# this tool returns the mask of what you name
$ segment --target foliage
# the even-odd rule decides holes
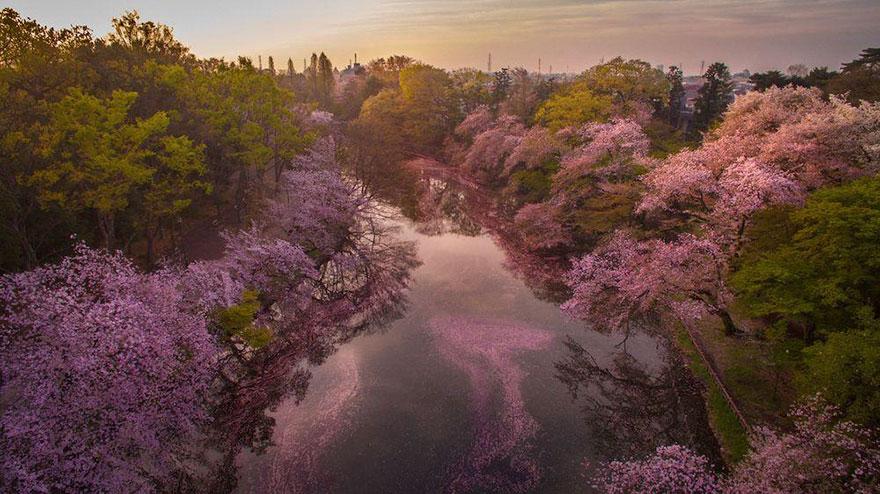
[[[880,370],[877,365],[880,361],[880,331],[875,328],[871,330],[852,330],[845,332],[837,332],[828,336],[827,340],[808,347],[804,352],[806,368],[802,380],[802,389],[806,392],[822,392],[830,402],[837,404],[846,412],[846,416],[853,421],[875,427],[880,426]]]
[[[860,422],[876,424],[880,417],[876,394],[878,387],[875,355],[877,334],[877,281],[880,271],[875,245],[880,239],[880,178],[871,177],[842,186],[822,189],[812,194],[802,209],[782,211],[750,232],[754,246],[745,252],[731,281],[737,291],[741,305],[752,315],[770,318],[786,325],[790,334],[800,337],[806,346],[820,340],[804,352],[805,371],[803,381],[805,390],[822,390],[832,402],[842,407],[849,417]]]
[[[189,475],[188,465],[198,446],[200,428],[209,420],[203,399],[214,377],[216,345],[203,318],[188,308],[174,272],[140,273],[119,254],[112,255],[78,246],[75,255],[56,264],[1,279],[0,303],[3,307],[0,337],[0,364],[3,370],[2,394],[14,393],[17,399],[7,402],[1,417],[5,491],[117,491],[131,489],[151,491]]]
[[[10,46],[9,59],[0,64],[0,92],[5,100],[0,116],[0,157],[3,161],[0,218],[4,237],[15,241],[3,241],[3,269],[22,269],[70,252],[68,236],[75,233],[85,241],[117,246],[151,266],[156,258],[182,249],[179,243],[194,221],[244,222],[255,212],[266,177],[278,178],[310,140],[300,129],[292,106],[293,96],[279,86],[272,74],[258,72],[246,58],[237,63],[196,59],[174,36],[169,26],[141,20],[135,11],[113,21],[114,31],[104,39],[93,39],[88,28],[50,29],[5,8],[0,17],[4,46]]]
[[[669,89],[668,102],[664,110],[667,122],[674,128],[679,128],[681,121],[681,112],[685,103],[686,93],[683,84],[683,71],[678,66],[670,66],[666,74],[666,78],[669,85]]]
[[[814,326],[821,334],[871,325],[876,317],[877,281],[880,274],[880,258],[874,246],[880,239],[880,179],[872,177],[841,186],[819,190],[810,196],[804,208],[791,212],[791,231],[783,238],[775,239],[775,245],[768,249],[751,251],[741,262],[741,266],[732,279],[742,302],[752,315],[780,317]]]
[[[646,104],[654,108],[658,108],[668,104],[670,85],[662,71],[654,68],[647,62],[635,59],[631,60],[626,60],[621,57],[617,57],[607,62],[590,68],[581,76],[587,87],[600,95],[610,96],[617,109],[617,114],[623,116],[632,116],[630,112],[636,109],[633,104],[639,103]]]
[[[845,64],[840,74],[832,78],[827,85],[828,92],[832,94],[844,95],[852,104],[857,104],[861,101],[875,102],[880,101],[880,63],[878,63],[878,54],[880,54],[880,48],[868,48],[863,51],[859,58]]]
[[[608,95],[597,95],[593,93],[585,82],[577,82],[562,91],[554,93],[550,98],[539,107],[535,115],[535,122],[555,132],[566,127],[577,126],[590,122],[602,121],[608,118],[611,112],[612,102],[612,97]]]
[[[438,150],[447,134],[454,128],[458,120],[458,111],[450,77],[445,71],[425,64],[410,63],[399,71],[399,86],[388,87],[364,101],[358,121],[374,128],[374,133],[379,140],[399,140],[402,148],[408,152],[429,153]]]
[[[74,88],[69,95],[50,108],[50,120],[40,137],[42,152],[49,164],[26,178],[26,183],[39,189],[39,200],[76,211],[84,209],[96,212],[105,247],[112,247],[115,240],[114,218],[140,195],[144,197],[143,213],[160,217],[176,215],[190,204],[193,191],[204,191],[207,185],[197,180],[205,171],[200,149],[185,137],[177,138],[166,134],[170,119],[161,111],[145,120],[132,121],[129,112],[137,94],[117,91],[107,100],[101,100]]]
[[[516,117],[524,122],[531,121],[536,108],[538,104],[537,83],[525,68],[515,68],[510,71],[510,85],[507,90],[506,99],[501,106],[500,110],[504,113]]]
[[[876,137],[876,118],[870,105],[854,108],[838,100],[824,103],[817,91],[794,88],[785,88],[747,95],[735,103],[724,121],[701,148],[672,155],[644,176],[645,193],[636,211],[665,228],[696,232],[700,241],[713,244],[716,254],[703,259],[720,273],[704,301],[709,311],[722,317],[728,332],[736,330],[726,308],[730,301],[724,277],[729,261],[737,255],[745,240],[744,236],[756,213],[767,206],[782,204],[799,204],[806,189],[866,173],[874,169],[876,158],[870,157]],[[678,294],[683,299],[699,302],[684,290]],[[690,239],[689,233],[680,238]]]
[[[725,64],[720,62],[715,62],[709,66],[704,75],[705,82],[699,91],[698,97],[694,104],[693,132],[707,131],[713,123],[719,119],[733,100],[731,78],[729,70]]]

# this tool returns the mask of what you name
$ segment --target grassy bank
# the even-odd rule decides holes
[[[750,427],[761,426],[784,427],[786,412],[795,398],[795,387],[792,382],[792,364],[786,351],[763,340],[748,338],[736,338],[725,336],[719,322],[708,320],[697,328],[697,334],[704,351],[712,361],[716,371]],[[738,419],[687,332],[680,324],[676,324],[676,341],[680,350],[687,359],[694,375],[705,384],[707,409],[711,425],[722,447],[722,455],[728,464],[737,463],[748,451],[748,434]]]
[[[696,378],[704,384],[706,392],[706,404],[710,424],[721,446],[722,455],[728,466],[737,462],[746,454],[748,448],[748,439],[746,431],[740,423],[734,411],[728,404],[720,388],[712,377],[708,368],[684,328],[678,326],[676,333],[676,340],[680,350],[686,358],[691,369]]]

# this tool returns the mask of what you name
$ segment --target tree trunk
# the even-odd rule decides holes
[[[98,225],[100,233],[102,237],[102,246],[109,251],[113,249],[114,245],[115,234],[114,217],[112,213],[106,213],[98,212]]]
[[[724,327],[724,332],[726,336],[732,336],[743,332],[738,328],[730,315],[726,310],[722,309],[718,309],[717,314],[721,319],[723,323]]]
[[[149,221],[146,227],[145,225],[146,253],[146,266],[149,271],[154,267],[155,243],[155,239],[159,231],[160,227],[158,224],[153,228],[149,227]]]

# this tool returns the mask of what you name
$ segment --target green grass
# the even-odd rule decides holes
[[[678,345],[688,360],[693,373],[705,386],[707,392],[706,403],[710,424],[721,445],[722,453],[725,461],[729,466],[738,462],[747,454],[749,446],[747,433],[740,423],[735,413],[730,407],[688,335],[683,329],[679,328],[677,335]]]

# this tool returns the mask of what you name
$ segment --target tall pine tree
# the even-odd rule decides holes
[[[681,110],[684,103],[685,91],[683,84],[683,72],[678,66],[670,66],[666,75],[666,78],[670,85],[668,100],[668,105],[666,111],[666,118],[668,123],[673,127],[678,128],[681,122]]]
[[[732,91],[733,87],[729,70],[725,63],[714,62],[707,70],[704,76],[705,82],[699,91],[699,95],[695,103],[695,111],[691,131],[694,134],[708,130],[711,124],[721,117],[733,99]]]
[[[318,102],[325,108],[329,107],[332,99],[333,90],[335,85],[335,80],[333,70],[333,66],[328,57],[322,52],[318,60],[317,75]]]

